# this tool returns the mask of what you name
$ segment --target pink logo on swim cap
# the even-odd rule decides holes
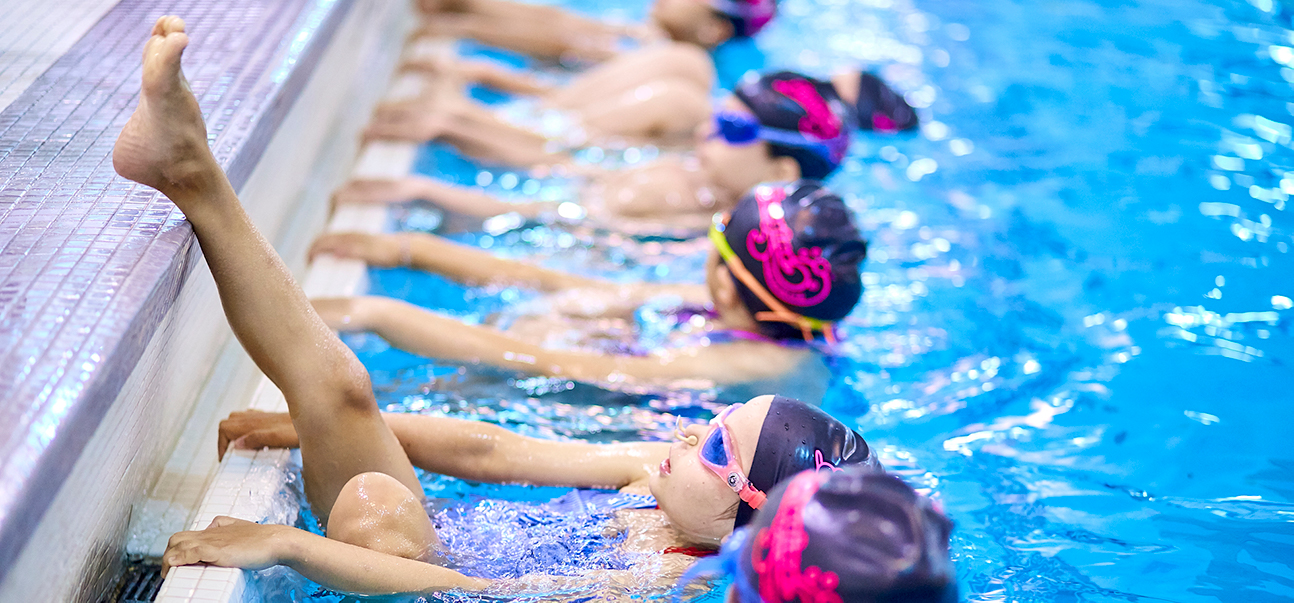
[[[830,150],[832,160],[839,163],[846,152],[847,138],[844,134],[844,123],[840,116],[836,114],[811,82],[802,79],[776,81],[771,84],[773,89],[796,102],[805,110],[806,114],[798,123],[798,129],[801,134],[826,144]]]
[[[815,471],[819,471],[823,468],[827,468],[834,472],[842,471],[843,470],[827,461],[825,461],[821,450],[815,450],[814,454],[815,462]]]
[[[759,208],[760,226],[747,234],[746,246],[751,256],[763,265],[763,283],[771,293],[786,304],[802,307],[813,306],[825,300],[831,291],[832,279],[830,262],[821,256],[821,247],[812,247],[795,250],[792,245],[793,233],[786,222],[782,202],[786,196],[785,189],[761,186],[756,189],[755,197]]]
[[[810,502],[818,489],[818,481],[815,473],[806,473],[793,478],[785,492],[770,527],[759,530],[751,549],[751,567],[759,577],[760,599],[765,603],[778,603],[797,600],[803,603],[842,603],[842,598],[836,591],[839,584],[839,576],[831,571],[824,571],[817,566],[802,568],[802,554],[808,543],[809,537],[804,527],[804,506]]]

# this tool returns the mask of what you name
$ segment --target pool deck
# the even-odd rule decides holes
[[[115,176],[110,158],[115,138],[137,102],[142,44],[153,21],[162,14],[183,14],[194,37],[184,59],[188,78],[203,107],[213,151],[237,190],[247,184],[280,124],[293,107],[335,31],[355,3],[351,0],[235,0],[219,3],[185,0],[61,3],[77,9],[75,19],[44,4],[23,0],[0,9],[5,15],[28,14],[29,21],[8,20],[0,29],[6,48],[27,49],[4,54],[0,77],[0,147],[0,412],[0,594],[22,573],[19,557],[52,506],[57,510],[69,476],[84,468],[76,464],[107,417],[114,417],[111,457],[94,459],[101,482],[124,481],[122,472],[147,474],[154,463],[149,455],[173,442],[139,442],[154,433],[140,424],[164,419],[183,422],[191,408],[152,408],[121,397],[125,387],[180,297],[187,277],[202,260],[189,225],[169,201],[156,192]],[[220,340],[202,341],[169,352],[204,359],[219,353]],[[109,558],[121,543],[95,542],[79,545]],[[83,571],[80,561],[63,556],[49,570]],[[68,553],[58,545],[42,541],[54,558]],[[62,35],[46,34],[55,26],[64,27]],[[133,405],[127,415],[117,412],[122,405]],[[69,46],[79,27],[86,33]],[[82,541],[103,535],[83,534]]]

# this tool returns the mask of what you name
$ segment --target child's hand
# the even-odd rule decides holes
[[[258,524],[225,516],[217,516],[206,530],[181,532],[172,536],[162,558],[163,562],[162,575],[166,575],[172,567],[187,565],[210,565],[256,570],[267,568],[278,564],[293,529],[287,526]]]
[[[390,204],[407,202],[426,198],[422,180],[412,177],[392,180],[351,180],[335,191],[332,197],[334,206],[345,204]]]
[[[381,267],[391,267],[403,265],[405,261],[405,255],[399,238],[387,235],[376,235],[361,233],[331,233],[320,236],[312,245],[309,254],[311,260],[322,253],[340,258],[359,259],[372,266]]]
[[[285,413],[269,413],[255,410],[234,412],[219,424],[218,437],[218,456],[222,459],[230,443],[237,449],[284,448],[294,448],[299,446],[298,435],[289,415]]]

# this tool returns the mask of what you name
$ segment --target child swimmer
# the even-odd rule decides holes
[[[776,14],[776,0],[655,0],[645,27],[628,27],[585,17],[556,7],[540,6],[508,0],[422,0],[419,5],[425,15],[426,31],[439,35],[473,38],[483,43],[543,59],[573,59],[591,61],[601,61],[635,52],[625,49],[626,43],[688,46],[700,52],[714,48],[731,38],[753,36],[769,23]]]
[[[749,524],[736,531],[725,543],[719,556],[693,565],[679,585],[684,588],[699,576],[719,574],[733,578],[726,599],[727,603],[955,603],[958,599],[955,571],[949,558],[949,535],[953,525],[932,503],[898,478],[855,466],[825,471],[807,470],[779,484]]]
[[[816,182],[758,185],[729,214],[718,216],[709,233],[714,246],[707,261],[705,285],[620,284],[573,275],[501,258],[430,235],[411,233],[383,235],[340,233],[325,235],[314,243],[311,253],[361,259],[374,266],[406,265],[436,273],[470,286],[495,285],[527,287],[545,295],[529,313],[494,326],[472,325],[395,299],[376,297],[315,299],[314,306],[329,326],[343,331],[373,331],[396,347],[424,356],[625,387],[656,387],[754,384],[764,388],[787,379],[803,379],[805,388],[820,386],[824,378],[820,355],[801,343],[820,335],[833,338],[832,323],[845,317],[862,297],[860,269],[867,248],[842,200]],[[670,317],[675,327],[665,340],[640,344],[633,320],[641,307]]]
[[[253,225],[209,148],[199,105],[183,78],[179,60],[188,40],[180,17],[161,17],[145,45],[141,101],[114,146],[113,165],[121,176],[160,190],[186,214],[212,272],[231,328],[257,365],[285,395],[289,415],[237,414],[222,426],[222,438],[246,444],[266,430],[244,426],[275,424],[274,432],[300,445],[305,495],[327,528],[326,538],[285,526],[259,524],[220,516],[206,530],[176,533],[163,556],[164,567],[199,564],[258,569],[284,564],[330,589],[363,594],[420,593],[452,589],[481,590],[492,584],[430,562],[442,553],[434,527],[422,508],[423,493],[410,459],[425,469],[482,481],[605,488],[650,495],[659,508],[636,510],[623,543],[647,551],[665,551],[675,547],[713,547],[758,506],[777,480],[822,463],[879,465],[861,436],[816,408],[785,398],[762,396],[724,410],[709,426],[690,425],[673,444],[654,442],[603,444],[547,441],[516,435],[494,426],[469,421],[421,416],[382,416],[365,369],[315,313],[277,254]]]
[[[840,165],[848,148],[850,109],[839,99],[832,84],[791,72],[775,72],[743,81],[711,116],[708,125],[698,130],[695,157],[669,156],[631,169],[592,172],[577,197],[589,222],[623,232],[702,231],[715,211],[728,211],[744,193],[760,182],[826,178]],[[352,181],[338,190],[334,198],[337,203],[397,203],[422,198],[456,214],[482,218],[514,212],[527,219],[571,218],[582,214],[561,211],[561,203],[535,202],[511,203],[471,188],[456,186],[420,175],[393,181]]]

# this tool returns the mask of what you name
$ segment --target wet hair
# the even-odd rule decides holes
[[[790,157],[799,164],[802,177],[816,180],[825,179],[839,166],[847,150],[849,141],[847,125],[851,117],[851,111],[841,99],[831,83],[790,71],[779,71],[759,76],[746,77],[734,90],[733,94],[750,109],[762,126],[798,133],[804,136],[807,142],[820,142],[831,151],[826,155],[805,147],[767,141],[771,157]]]
[[[951,603],[957,600],[956,574],[949,557],[949,539],[953,524],[929,501],[896,476],[849,466],[837,471],[803,471],[776,487],[740,538],[735,562],[734,583],[740,603],[767,601],[821,601],[820,596],[831,592],[840,601],[852,603]]]
[[[859,88],[857,98],[853,108],[854,120],[860,129],[896,132],[911,129],[919,125],[919,120],[915,112],[902,95],[898,94],[876,75],[862,71],[859,75]]]
[[[862,436],[839,420],[816,407],[795,399],[775,396],[764,419],[748,477],[752,486],[766,493],[773,489],[777,484],[803,470],[857,465],[874,472],[882,472],[883,468]],[[743,500],[738,505],[734,526],[741,527],[751,520],[756,510]],[[769,507],[767,500],[761,508]]]
[[[715,14],[729,22],[735,37],[749,37],[754,35],[764,28],[774,17],[776,13],[776,0],[710,0],[710,5]]]
[[[867,252],[867,243],[854,225],[850,211],[841,199],[818,182],[803,180],[792,183],[760,184],[750,191],[734,206],[722,235],[745,267],[765,289],[790,310],[805,317],[826,321],[840,320],[849,314],[861,298],[863,288],[860,271]],[[770,310],[755,292],[734,276],[733,281],[740,300],[757,320],[761,334],[772,339],[789,340],[804,337],[802,329],[788,323],[758,319],[759,315]],[[761,206],[771,204],[776,197],[783,218],[774,220]],[[789,240],[775,241],[769,230],[785,232],[789,228]]]

